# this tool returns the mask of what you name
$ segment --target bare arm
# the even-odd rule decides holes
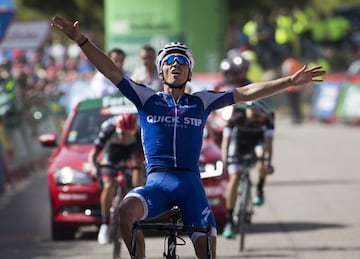
[[[97,162],[97,158],[99,155],[101,151],[101,150],[95,147],[89,152],[88,157],[88,162],[90,166],[90,171],[93,176],[96,176],[97,172],[96,164]]]
[[[322,79],[317,78],[324,75],[325,71],[321,70],[322,66],[311,67],[313,68],[308,68],[305,66],[294,74],[290,76],[268,81],[254,83],[241,87],[237,87],[234,91],[234,98],[235,102],[244,102],[268,96],[275,94],[291,86],[305,85],[312,82],[321,82]]]
[[[228,150],[230,143],[230,136],[224,135],[223,136],[221,144],[221,156],[223,164],[224,170],[226,173],[227,169],[227,164]]]
[[[122,79],[123,75],[121,70],[118,69],[110,58],[102,51],[89,41],[87,39],[79,30],[79,24],[78,20],[73,23],[61,17],[56,16],[52,18],[52,22],[51,26],[57,29],[62,31],[69,39],[74,41],[81,45],[80,47],[91,63],[106,77],[115,84],[119,83]]]

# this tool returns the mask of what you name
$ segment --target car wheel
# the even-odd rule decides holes
[[[75,231],[77,230],[72,227],[62,225],[54,223],[52,223],[51,233],[52,237],[52,240],[56,241],[59,240],[73,240],[75,236]]]

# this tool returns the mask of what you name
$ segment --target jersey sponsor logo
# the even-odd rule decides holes
[[[207,222],[208,222],[208,217],[210,216],[211,212],[210,208],[207,206],[202,212],[201,214],[204,216],[204,221]]]
[[[170,255],[174,255],[175,249],[176,246],[174,242],[171,242],[170,246],[169,244]]]
[[[169,107],[170,105],[168,103],[164,102],[160,102],[156,101],[154,104],[158,106]]]
[[[153,124],[159,123],[170,124],[175,125],[175,124],[179,125],[190,126],[194,126],[198,127],[202,125],[202,119],[190,117],[181,117],[166,115],[168,116],[158,115],[148,115],[146,118],[147,122]]]
[[[190,109],[197,108],[197,105],[196,104],[190,105],[184,104],[186,105],[179,105],[179,108],[182,109]]]

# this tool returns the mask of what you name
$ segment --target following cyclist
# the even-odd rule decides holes
[[[215,90],[222,91],[236,87],[250,84],[251,82],[248,78],[250,63],[247,59],[237,52],[234,53],[220,62],[220,70],[223,76],[224,80],[215,87]],[[236,197],[236,191],[240,178],[241,171],[236,173],[232,172],[228,183],[226,204],[227,212],[227,223],[222,234],[226,237],[233,237],[233,229],[232,225],[233,209]],[[265,161],[259,161],[258,164],[259,175],[257,195],[254,200],[254,205],[261,206],[264,202],[263,188],[266,175],[264,172]],[[275,119],[275,115],[271,107],[271,114],[264,124],[272,125],[269,130],[266,130],[266,137],[264,141],[266,144],[267,149],[265,150],[271,162],[273,124]],[[221,116],[216,116],[219,118],[225,117],[227,119],[216,120],[222,132],[225,126],[225,134],[228,134],[229,128],[228,116],[232,113],[230,120],[234,120],[234,118],[238,118],[239,114],[232,109],[226,109],[229,107],[226,107],[222,114],[226,113],[229,115]],[[244,104],[241,104],[236,106],[238,110],[243,112],[242,121],[244,129],[253,127],[255,125],[248,125],[248,121],[253,121],[252,114],[250,110],[245,114]],[[225,136],[225,141],[222,141],[223,162],[227,162],[228,143],[230,136]],[[258,154],[260,157],[260,154],[264,155],[264,150],[263,145],[257,147]],[[240,137],[242,142],[247,142],[246,135],[241,133]],[[267,97],[266,100],[272,108],[273,105],[271,97]],[[246,150],[239,146],[235,148],[242,153]],[[250,118],[247,118],[247,114],[249,114]],[[259,127],[263,126],[261,122]],[[248,143],[251,143],[250,138]]]
[[[224,59],[220,62],[220,71],[223,77],[223,78],[214,88],[215,91],[225,91],[250,84],[251,82],[247,77],[248,70],[250,65],[248,60],[238,54]],[[219,144],[221,143],[222,131],[223,128],[226,124],[229,114],[231,111],[231,105],[223,109],[217,110],[210,115],[212,122],[212,126],[215,128],[216,136],[220,139]]]
[[[213,214],[209,206],[200,175],[198,164],[206,120],[211,111],[240,102],[244,102],[274,94],[283,90],[288,86],[323,81],[317,77],[325,75],[320,66],[310,68],[304,67],[291,76],[265,82],[257,83],[223,92],[203,91],[191,94],[185,93],[185,84],[191,80],[194,64],[191,51],[186,45],[174,42],[166,45],[158,53],[156,62],[159,75],[163,82],[164,90],[157,93],[145,85],[137,84],[119,70],[104,52],[99,49],[80,32],[78,20],[73,23],[63,18],[56,16],[52,19],[52,26],[60,30],[70,39],[77,42],[85,54],[98,70],[111,80],[118,89],[137,107],[141,126],[142,140],[146,162],[147,181],[145,185],[131,190],[124,198],[120,207],[120,227],[123,239],[131,255],[131,239],[133,224],[140,219],[152,219],[165,212],[175,205],[180,207],[184,224],[198,226],[212,226],[212,258],[216,258],[216,226]],[[190,236],[194,246],[197,258],[207,258],[207,236],[202,233],[192,233]],[[145,259],[145,244],[143,234],[139,233],[136,240],[138,249],[134,258]]]
[[[127,186],[132,188],[140,186],[145,183],[144,170],[144,157],[138,130],[138,119],[136,114],[127,113],[113,116],[102,123],[100,130],[97,137],[94,142],[94,147],[89,154],[89,162],[92,167],[92,173],[101,174],[102,185],[102,189],[100,197],[101,217],[101,224],[98,235],[98,242],[101,244],[108,244],[110,240],[109,222],[110,216],[110,209],[112,204],[112,200],[115,194],[116,181],[117,171],[107,167],[101,167],[98,173],[96,167],[99,156],[102,154],[102,159],[101,163],[107,165],[118,165],[131,164],[132,168],[131,173],[126,175],[126,180]]]
[[[228,120],[227,125],[223,130],[223,135],[221,148],[222,158],[224,168],[229,175],[229,179],[226,192],[226,207],[227,211],[226,218],[226,224],[222,235],[227,238],[234,238],[234,233],[233,212],[237,198],[237,193],[242,174],[246,170],[247,170],[256,162],[259,175],[257,186],[257,194],[254,200],[254,205],[262,206],[264,202],[264,185],[267,174],[273,173],[274,169],[271,162],[272,158],[274,123],[274,117],[273,104],[271,99],[269,97],[256,100],[245,104],[238,104],[233,106],[233,111],[230,119]],[[249,154],[255,160],[251,161],[244,160]]]

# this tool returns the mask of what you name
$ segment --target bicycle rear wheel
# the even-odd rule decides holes
[[[112,221],[113,241],[113,259],[120,259],[121,257],[121,240],[120,225],[119,227],[120,222],[119,211],[119,207],[122,195],[122,187],[118,186],[117,194],[115,198],[114,203],[113,210],[114,208]]]
[[[240,245],[240,251],[243,251],[245,244],[245,238],[249,222],[249,218],[251,215],[249,210],[251,207],[251,184],[248,178],[246,178],[242,184],[242,193],[240,198],[239,215],[238,220],[239,218],[238,226],[239,224]]]

